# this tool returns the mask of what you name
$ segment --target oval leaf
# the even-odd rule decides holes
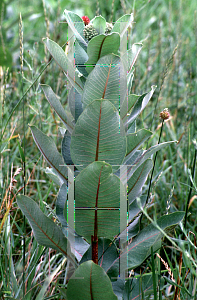
[[[124,197],[124,189],[122,183],[118,177],[112,174],[112,169],[110,165],[100,161],[91,164],[78,175],[75,181],[75,229],[78,234],[90,241],[91,237],[94,233],[95,225],[96,223],[98,237],[105,237],[111,239],[120,232],[120,214],[119,210],[120,204],[120,199]]]
[[[95,100],[85,109],[78,119],[71,137],[71,157],[74,163],[79,170],[81,170],[91,163],[95,161],[105,161],[113,166],[113,170],[117,170],[122,162],[125,156],[126,150],[126,138],[122,122],[119,116],[118,112],[115,108],[109,101],[105,100]]]
[[[93,69],[97,62],[100,58],[111,53],[116,54],[118,53],[118,51],[120,44],[120,37],[118,33],[114,33],[107,35],[107,36],[103,34],[96,36],[90,40],[88,44],[87,53],[89,58],[87,62],[86,63],[86,69],[89,74]]]
[[[93,101],[97,99],[106,99],[110,101],[116,108],[118,111],[120,101],[123,101],[126,95],[127,89],[127,83],[126,76],[124,73],[124,69],[121,61],[119,57],[112,54],[101,57],[96,65],[94,69],[89,75],[87,79],[84,87],[84,91],[83,95],[82,100],[84,107],[85,107]]]
[[[79,266],[72,277],[70,279],[68,283],[67,290],[67,299],[70,300],[93,300],[91,299],[98,300],[117,300],[117,298],[113,292],[111,283],[109,278],[102,268],[91,261],[87,261]]]

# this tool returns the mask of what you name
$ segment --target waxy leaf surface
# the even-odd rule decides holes
[[[77,264],[73,255],[70,252],[70,256],[67,255],[70,251],[70,244],[66,237],[63,234],[60,228],[49,218],[42,212],[37,204],[32,199],[28,197],[20,194],[17,198],[17,203],[23,213],[27,218],[33,230],[36,239],[39,244],[48,247],[52,248],[59,251],[63,254],[68,257],[74,266],[78,265]]]
[[[76,167],[80,170],[84,169],[86,166],[95,161],[105,161],[113,166],[113,170],[117,170],[121,164],[125,156],[126,150],[126,138],[123,124],[119,116],[118,112],[113,105],[109,101],[105,100],[95,100],[85,109],[78,119],[71,137],[71,157]]]
[[[55,143],[52,138],[46,135],[41,131],[34,126],[30,126],[30,127],[34,140],[38,147],[40,151],[43,155],[47,161],[58,175],[61,178],[62,182],[67,182],[67,176],[68,172],[67,167],[65,164],[62,156],[58,151],[56,147]]]
[[[46,97],[48,101],[57,114],[65,125],[69,132],[72,133],[73,130],[73,126],[72,122],[70,118],[65,111],[60,101],[57,96],[53,91],[50,86],[46,85],[41,85],[42,90],[43,90]]]
[[[89,75],[86,81],[82,98],[82,102],[84,106],[84,108],[93,101],[97,99],[106,99],[110,101],[117,109],[119,109],[119,105],[125,98],[127,90],[127,81],[123,65],[119,57],[113,54],[109,54],[100,58],[97,63],[93,71]]]
[[[109,278],[102,268],[91,261],[87,261],[79,266],[71,278],[68,283],[67,290],[67,300],[102,300],[118,300],[117,296],[113,293],[112,286]]]
[[[105,237],[111,239],[119,233],[120,223],[120,199],[125,197],[122,183],[119,178],[112,173],[112,167],[104,162],[99,161],[91,164],[82,171],[80,173],[75,180],[74,187],[75,185],[75,229],[78,234],[84,237],[89,241],[91,240],[91,236],[94,235],[95,223],[96,223],[98,237]]]
[[[118,33],[113,33],[106,36],[105,34],[100,35],[95,37],[91,39],[89,43],[88,42],[87,53],[89,58],[87,62],[86,63],[86,69],[89,74],[93,69],[97,62],[100,58],[111,53],[116,54],[118,53],[118,51],[120,44],[120,37]]]
[[[151,247],[159,241],[163,236],[162,232],[152,223],[146,227],[135,237],[131,243],[128,243],[128,245],[125,249],[120,256],[120,259],[127,261],[127,268],[129,269],[133,269],[140,265],[147,257],[150,253],[150,251]],[[175,227],[179,222],[181,222],[184,216],[184,212],[175,212],[170,214],[162,216],[161,218],[157,220],[157,225],[164,231],[168,229],[169,228]],[[111,266],[111,267],[115,267],[119,268],[119,257]]]

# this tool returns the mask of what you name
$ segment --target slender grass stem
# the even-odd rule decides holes
[[[152,172],[151,173],[151,177],[150,179],[148,191],[146,200],[146,204],[148,203],[149,195],[150,197],[150,192],[152,181],[154,171],[157,157],[158,152],[156,152],[154,159]],[[164,120],[162,120],[162,122],[160,134],[158,144],[160,144],[160,142],[162,134],[164,122]]]
[[[186,229],[187,217],[188,213],[189,205],[190,200],[192,191],[192,183],[190,179],[190,188],[189,190],[187,202],[185,212],[184,224],[184,228]],[[195,149],[193,164],[192,169],[192,177],[194,180],[195,169],[197,154],[197,149]]]

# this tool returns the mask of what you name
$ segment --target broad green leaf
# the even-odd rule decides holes
[[[78,234],[84,237],[89,241],[91,240],[91,235],[94,235],[95,223],[97,226],[97,233],[98,237],[105,237],[111,239],[119,233],[120,223],[120,214],[119,210],[121,197],[124,197],[124,190],[121,182],[119,178],[112,174],[112,167],[104,162],[98,161],[91,164],[78,175],[75,181],[75,229]]]
[[[75,70],[74,66],[73,66],[63,50],[58,44],[48,38],[46,38],[42,40],[46,46],[48,50],[51,54],[54,59],[60,67],[64,72],[70,82],[75,89],[81,94],[83,91],[83,84],[80,78]],[[75,76],[73,77],[69,74],[75,74]]]
[[[105,238],[99,238],[98,241],[98,265],[99,265],[106,271],[108,268],[119,255],[117,249],[116,245],[110,240]],[[89,247],[89,248],[83,256],[82,260],[79,262],[82,263],[86,261],[92,259],[92,246]]]
[[[118,53],[118,51],[120,44],[120,37],[118,33],[114,33],[107,35],[103,34],[96,36],[90,40],[89,44],[88,42],[87,53],[89,58],[87,62],[86,63],[86,69],[89,74],[93,69],[97,62],[100,58],[111,53],[116,54]]]
[[[96,29],[99,34],[104,34],[105,32],[106,24],[106,20],[101,16],[96,16],[92,21],[91,19],[91,23],[92,23],[94,28]]]
[[[137,132],[130,134],[127,135],[127,154],[126,154],[128,158],[132,156],[139,148],[152,134],[152,132],[148,130],[144,129],[142,129]]]
[[[144,153],[133,162],[133,166],[132,164],[128,169],[128,181],[132,175],[136,170],[143,163],[155,153],[161,149],[173,143],[176,143],[173,141],[168,141],[170,142],[166,142],[150,147],[148,150],[144,151]]]
[[[133,21],[133,14],[125,14],[125,15],[118,19],[114,25],[113,30],[112,28],[112,32],[118,32],[121,36],[122,37],[126,31]]]
[[[30,127],[34,140],[38,147],[40,151],[50,165],[55,171],[59,176],[63,182],[67,182],[67,176],[68,172],[67,167],[64,162],[63,158],[57,149],[55,143],[52,138],[47,136],[34,126],[30,126]]]
[[[83,20],[76,14],[72,12],[65,9],[64,11],[64,15],[68,24],[75,36],[78,41],[83,48],[86,49],[87,45],[86,41],[85,40],[83,35],[83,31],[85,26]]]
[[[48,101],[51,106],[55,111],[65,125],[69,132],[72,133],[73,129],[72,121],[71,120],[65,111],[62,105],[57,96],[53,91],[50,86],[42,84],[41,87]]]
[[[81,95],[72,87],[69,92],[68,99],[69,107],[72,115],[75,121],[76,123],[78,119],[78,118],[83,111],[81,99]]]
[[[36,239],[39,244],[48,247],[52,248],[60,252],[70,259],[73,265],[77,266],[74,256],[68,256],[68,254],[70,247],[69,241],[67,239],[63,234],[60,228],[49,218],[42,212],[36,202],[27,196],[19,195],[17,198],[17,203],[23,213],[27,218],[33,230]]]
[[[84,108],[93,101],[97,99],[107,99],[115,106],[118,111],[120,102],[123,101],[126,95],[127,89],[126,76],[124,72],[124,68],[118,56],[111,54],[101,57],[96,65],[94,69],[89,75],[87,79],[84,87],[84,91],[82,101]]]
[[[111,283],[109,278],[102,268],[91,261],[87,261],[79,266],[72,277],[70,279],[68,283],[67,290],[67,300],[96,300],[117,300],[117,298],[113,292]]]
[[[129,242],[127,246],[120,256],[121,259],[125,259],[127,262],[127,268],[129,269],[133,269],[140,265],[147,257],[150,253],[150,250],[152,246],[160,240],[163,236],[163,235],[159,229],[153,224],[155,223],[152,223],[146,227],[135,237],[131,243]],[[184,212],[175,212],[170,214],[162,216],[161,218],[157,220],[157,224],[159,228],[165,231],[169,228],[175,227],[177,224],[181,222],[184,216]],[[119,267],[119,259],[118,259],[110,266],[113,267]]]
[[[133,174],[128,181],[128,191],[129,197],[128,195],[129,204],[137,198],[141,193],[142,188],[146,180],[149,173],[153,166],[152,160],[151,159],[147,159],[144,163],[140,165],[140,166]]]
[[[128,119],[125,123],[126,126],[130,125],[137,117],[143,110],[146,106],[151,98],[156,88],[156,86],[152,86],[151,89],[152,90],[148,93],[146,93],[141,96],[140,96],[135,105]]]
[[[115,108],[109,101],[105,100],[95,100],[85,109],[78,119],[71,137],[71,157],[76,167],[80,170],[84,169],[86,166],[95,161],[105,161],[113,166],[113,170],[117,170],[122,162],[125,156],[126,150],[126,138],[123,124],[119,116],[118,112]]]
[[[125,123],[127,119],[127,115],[131,110],[134,106],[134,105],[140,96],[139,95],[132,94],[128,95],[128,99],[126,96],[120,108],[120,116],[122,119],[124,123]]]

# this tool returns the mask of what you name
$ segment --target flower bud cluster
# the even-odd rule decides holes
[[[94,28],[92,23],[91,25],[89,18],[87,16],[83,16],[82,19],[84,21],[85,27],[83,31],[84,36],[86,40],[90,41],[91,39],[99,34],[95,28]],[[106,22],[106,26],[105,33],[106,35],[110,33],[113,27],[114,26],[110,23]]]

